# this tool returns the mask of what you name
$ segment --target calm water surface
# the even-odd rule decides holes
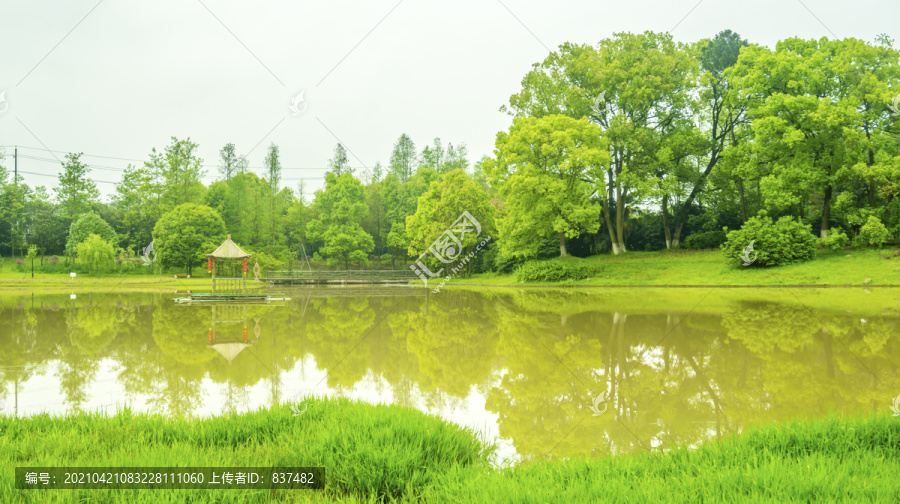
[[[0,299],[0,413],[20,416],[81,410],[114,413],[117,406],[184,417],[203,417],[298,401],[304,394],[335,396],[410,406],[472,428],[500,446],[498,463],[578,455],[601,456],[696,444],[757,424],[842,413],[886,411],[900,389],[900,289],[876,291],[867,299],[859,289],[826,289],[800,292],[769,289],[575,289],[551,291],[531,289],[445,290],[437,294],[413,287],[321,288],[270,292],[292,300],[275,304],[219,307],[175,305],[173,293],[82,293],[58,295],[5,294]]]

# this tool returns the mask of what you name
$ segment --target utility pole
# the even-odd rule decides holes
[[[17,171],[17,146],[14,146],[14,182],[16,190],[15,192],[17,193],[18,186]],[[11,246],[12,258],[15,262],[15,234],[13,234],[13,238],[11,241]],[[16,223],[16,230],[14,233],[18,231],[18,220]]]

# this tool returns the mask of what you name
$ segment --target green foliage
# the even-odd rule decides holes
[[[686,249],[718,249],[726,240],[726,233],[722,230],[712,230],[714,231],[709,231],[694,233],[686,237],[683,244]]]
[[[84,213],[74,221],[70,227],[68,238],[66,245],[66,254],[71,256],[75,255],[77,246],[92,234],[96,234],[109,243],[114,244],[117,242],[117,235],[111,226],[98,215],[93,212]]]
[[[355,250],[349,254],[348,258],[349,262],[354,264],[361,268],[370,264],[370,261],[367,254],[360,250]]]
[[[82,153],[70,153],[66,155],[66,160],[63,164],[63,171],[59,176],[59,183],[54,190],[60,204],[60,208],[64,217],[73,220],[91,208],[91,204],[99,198],[99,192],[96,187],[96,183],[89,178],[90,169],[80,160]]]
[[[504,256],[535,257],[541,240],[548,236],[575,238],[582,233],[595,233],[599,228],[600,205],[590,199],[594,186],[585,180],[602,178],[603,168],[608,166],[610,158],[602,130],[585,118],[575,119],[562,115],[551,115],[541,118],[516,118],[508,134],[503,132],[497,134],[496,147],[497,159],[487,162],[492,185],[498,186],[507,210],[497,222],[501,237],[500,246]],[[560,256],[567,255],[564,246],[560,243]]]
[[[811,232],[811,227],[793,219],[789,216],[782,217],[775,223],[764,211],[760,211],[758,216],[749,219],[740,230],[728,231],[727,227],[723,229],[727,234],[727,241],[720,246],[724,255],[729,261],[739,265],[743,263],[742,257],[745,248],[753,242],[753,252],[748,255],[751,260],[756,253],[756,260],[752,263],[761,266],[775,266],[810,260],[816,256],[817,239]]]
[[[200,265],[206,261],[206,254],[213,252],[226,239],[226,229],[223,220],[215,210],[207,206],[190,203],[186,203],[176,207],[161,217],[154,228],[153,235],[155,242],[154,247],[158,254],[159,259],[164,266],[184,266],[187,274],[191,274],[191,267]]]
[[[835,252],[843,250],[849,241],[848,236],[839,228],[831,228],[825,238],[820,238],[819,242],[822,247],[828,248]]]
[[[252,257],[248,258],[248,274],[252,273],[254,263],[259,263],[260,267],[263,271],[268,270],[280,270],[284,269],[284,262],[273,256],[255,248],[250,248],[245,246],[241,246],[242,249],[248,253],[252,254]]]
[[[467,216],[464,220],[470,228],[463,236],[459,247],[455,242],[451,246],[458,249],[451,253],[449,258],[466,256],[486,237],[496,234],[492,208],[486,194],[461,168],[446,174],[443,180],[432,182],[429,190],[419,198],[416,213],[407,219],[406,231],[409,241],[408,254],[412,257],[417,257],[424,252],[466,212],[482,227],[477,235],[474,223],[470,223]],[[434,266],[433,272],[439,270],[442,265],[432,254],[426,254],[425,259],[429,267]]]
[[[349,268],[350,254],[355,251],[370,252],[374,247],[372,236],[365,232],[360,224],[369,211],[365,201],[365,191],[359,180],[353,177],[351,173],[345,172],[339,176],[333,173],[326,174],[326,188],[316,192],[316,198],[313,205],[317,218],[309,223],[307,229],[309,238],[314,241],[321,241],[324,245],[319,249],[328,259],[330,264],[344,263],[345,268]]]
[[[599,265],[593,265],[584,260],[577,258],[554,258],[547,260],[533,260],[527,261],[518,266],[515,271],[516,279],[520,282],[559,282],[569,280],[581,280],[589,278],[599,273],[601,269]]]
[[[89,266],[89,271],[92,275],[101,264],[115,260],[115,251],[111,243],[105,240],[101,236],[92,233],[75,247],[76,254],[79,259]]]
[[[858,235],[854,238],[853,242],[855,246],[881,246],[886,242],[891,239],[891,234],[878,217],[873,216],[869,216],[867,221],[860,229]]]

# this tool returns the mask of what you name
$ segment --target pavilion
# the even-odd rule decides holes
[[[224,242],[213,252],[206,255],[208,259],[208,268],[212,276],[212,295],[246,295],[246,283],[247,259],[253,255],[244,251],[232,241],[229,234]]]

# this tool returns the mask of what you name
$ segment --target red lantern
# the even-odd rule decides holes
[[[247,260],[245,257],[243,260],[243,272],[246,273],[247,273],[248,269],[247,268]]]
[[[248,331],[246,327],[243,328],[244,341],[247,342],[248,340]]]
[[[212,337],[212,330],[211,327],[208,331],[208,342],[211,343],[213,338]]]
[[[212,259],[210,256],[208,259],[208,272],[212,273]]]

